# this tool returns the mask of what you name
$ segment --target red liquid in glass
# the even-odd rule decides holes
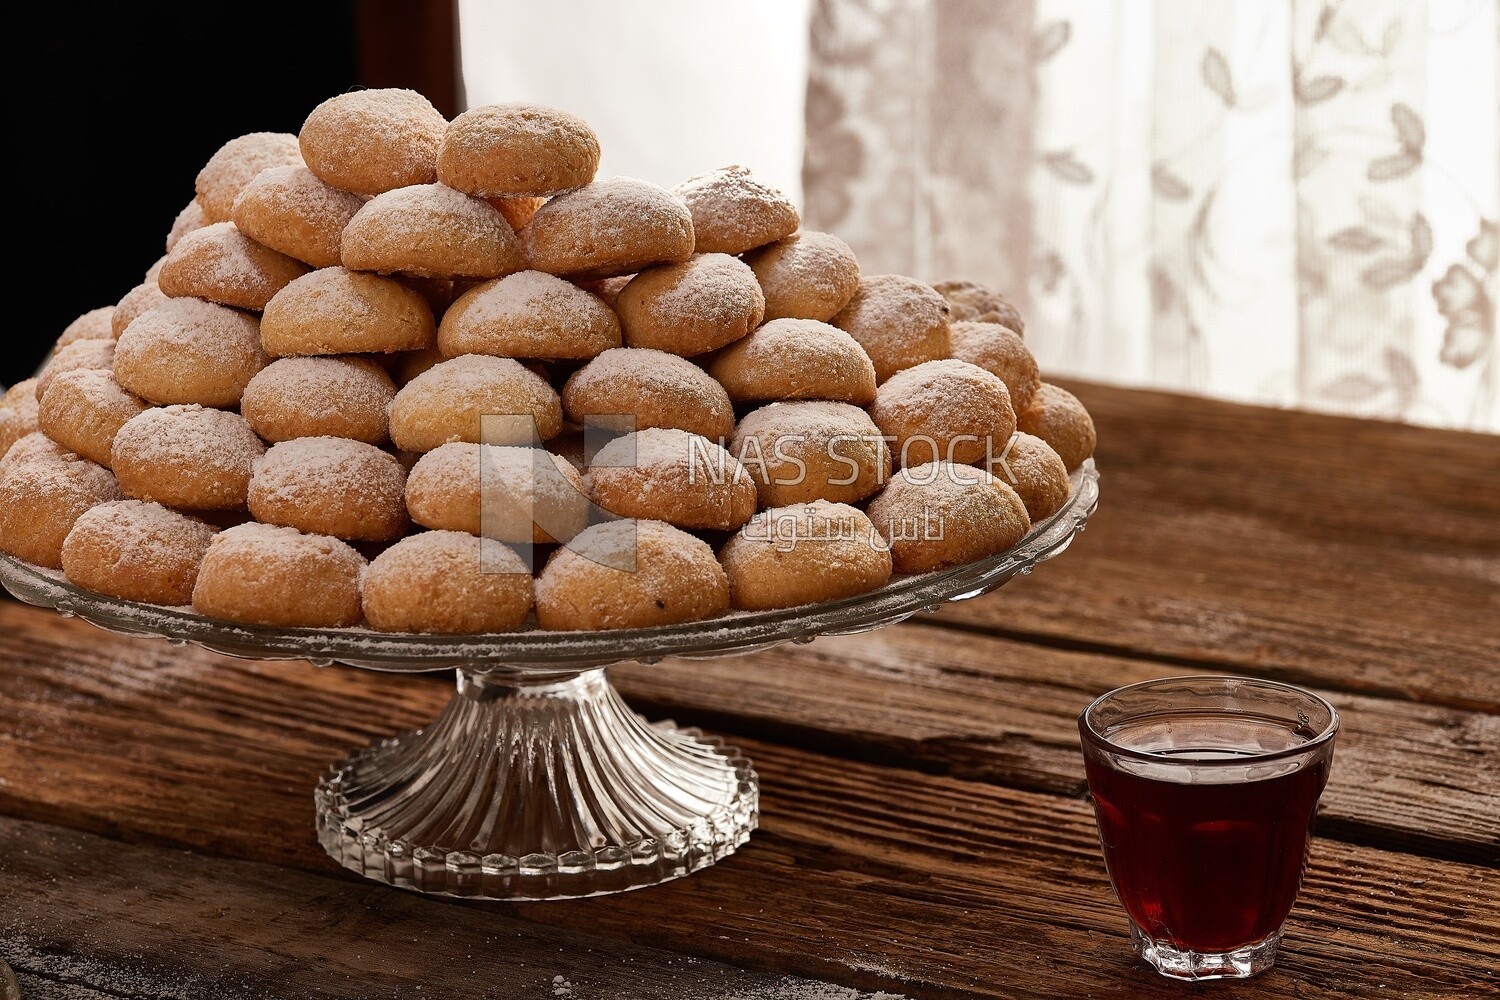
[[[1126,722],[1104,734],[1112,744],[1161,756],[1162,762],[1126,760],[1122,771],[1085,755],[1106,863],[1118,896],[1134,922],[1151,938],[1197,952],[1227,952],[1258,942],[1278,929],[1291,909],[1303,876],[1312,814],[1328,775],[1329,761],[1257,762],[1249,758],[1302,745],[1314,734],[1297,732],[1278,720],[1209,714],[1179,713]],[[1242,758],[1245,765],[1201,769],[1190,784],[1170,762],[1233,761]]]

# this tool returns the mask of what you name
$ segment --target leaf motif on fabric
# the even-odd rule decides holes
[[[1236,94],[1229,65],[1224,55],[1217,48],[1210,46],[1205,51],[1200,64],[1200,72],[1205,85],[1219,97],[1227,107],[1234,108],[1237,102]]]

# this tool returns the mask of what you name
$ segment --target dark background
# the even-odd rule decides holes
[[[223,142],[250,131],[297,131],[314,105],[355,85],[408,86],[424,91],[445,114],[455,114],[456,90],[452,3],[446,2],[305,0],[260,2],[83,5],[72,1],[30,6],[12,24],[11,44],[38,46],[43,69],[16,92],[22,139],[11,150],[31,150],[37,158],[34,190],[40,204],[20,205],[14,218],[26,228],[25,255],[57,276],[36,285],[35,305],[0,343],[0,386],[30,377],[68,322],[89,309],[113,304],[142,279],[146,269],[164,253],[164,239],[176,214],[193,196],[196,172]]]

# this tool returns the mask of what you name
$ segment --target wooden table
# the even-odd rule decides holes
[[[1218,997],[1479,996],[1500,984],[1500,440],[1273,410],[1079,385],[1101,428],[1102,510],[1068,554],[993,596],[881,632],[722,661],[618,668],[617,683],[642,711],[727,734],[754,757],[763,780],[763,828],[730,860],[685,880],[621,896],[542,905],[453,904],[396,891],[342,873],[313,840],[312,785],[325,764],[355,745],[433,717],[450,693],[440,680],[284,663],[245,663],[158,642],[115,638],[49,613],[0,601],[0,953],[31,998],[670,998],[1039,997],[1182,997],[1190,991],[1134,961],[1101,863],[1076,740],[1075,713],[1097,693],[1141,678],[1198,671],[1231,671],[1290,680],[1326,693],[1346,719],[1307,877],[1277,970],[1249,982],[1212,986]]]

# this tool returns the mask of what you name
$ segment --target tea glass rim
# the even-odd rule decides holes
[[[1189,764],[1195,769],[1214,769],[1222,767],[1243,767],[1247,764],[1286,759],[1306,755],[1333,741],[1340,728],[1341,716],[1331,702],[1311,690],[1283,682],[1237,674],[1189,674],[1147,679],[1119,687],[1099,695],[1080,712],[1078,723],[1086,741],[1097,745],[1113,755],[1144,761]],[[1279,750],[1255,753],[1231,758],[1187,761],[1169,754],[1121,746],[1096,728],[1091,717],[1093,711],[1106,701],[1128,692],[1182,681],[1234,681],[1277,690],[1306,698],[1322,706],[1328,713],[1328,721],[1319,733],[1304,743]]]

